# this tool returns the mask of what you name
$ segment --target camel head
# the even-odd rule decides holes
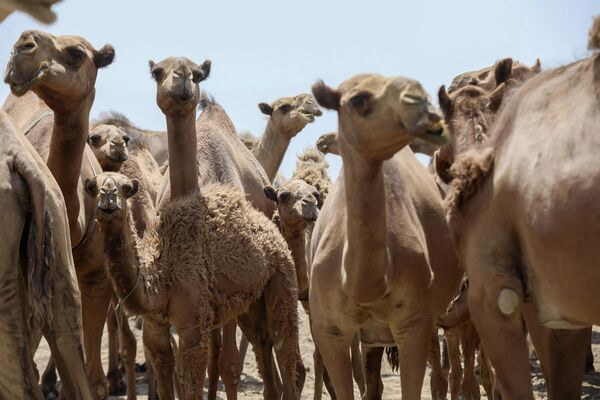
[[[304,93],[293,97],[285,97],[275,100],[272,104],[264,103],[259,103],[259,108],[263,114],[268,115],[271,123],[277,130],[287,137],[291,138],[298,134],[308,123],[312,123],[316,117],[323,115],[313,96],[310,94]]]
[[[276,202],[279,214],[282,224],[289,226],[300,226],[305,227],[307,223],[313,223],[317,219],[319,212],[318,205],[320,197],[319,191],[313,186],[300,179],[293,179],[286,182],[277,189],[270,186],[264,187],[264,192],[266,197]]]
[[[0,0],[0,22],[1,22],[14,11],[21,11],[28,14],[40,22],[45,23],[53,23],[56,19],[56,14],[52,11],[51,7],[60,0]]]
[[[321,153],[326,154],[334,154],[339,155],[339,145],[337,136],[337,132],[330,132],[320,136],[316,143],[316,147]]]
[[[35,93],[53,109],[62,109],[69,110],[75,107],[80,107],[82,102],[87,101],[91,108],[95,92],[95,85],[98,69],[111,65],[115,54],[113,46],[107,45],[97,50],[83,38],[76,36],[55,36],[44,32],[31,30],[23,32],[13,47],[4,80],[10,87],[13,94],[20,97],[30,90]]]
[[[157,104],[164,114],[174,116],[194,112],[198,104],[200,97],[200,92],[199,83],[208,78],[211,67],[211,60],[206,60],[200,65],[193,62],[187,58],[181,57],[170,57],[160,62],[149,61],[150,72],[157,85]]]
[[[91,179],[86,179],[85,184],[85,189],[88,194],[97,200],[96,216],[101,225],[110,222],[114,222],[125,223],[128,214],[127,203],[127,199],[133,196],[138,190],[139,183],[137,179],[131,179],[121,174],[113,172],[104,172]]]
[[[320,81],[312,86],[313,93],[321,106],[338,111],[339,132],[338,137],[342,153],[347,149],[351,149],[367,160],[384,160],[390,158],[407,144],[417,138],[443,145],[447,140],[443,122],[440,115],[432,106],[425,91],[417,81],[402,77],[388,77],[372,74],[361,74],[342,83],[338,89],[332,89]]]
[[[107,125],[101,124],[92,129],[87,139],[88,143],[92,149],[101,166],[104,171],[118,171],[122,163],[128,159],[128,152],[127,145],[130,139],[126,132],[122,128],[112,125]]]

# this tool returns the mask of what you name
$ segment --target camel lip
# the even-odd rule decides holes
[[[317,115],[312,113],[313,112],[300,111],[299,114],[306,120],[310,123],[314,122]]]
[[[26,93],[38,82],[45,76],[48,70],[47,65],[42,65],[36,74],[31,78],[22,83],[10,82],[6,82],[9,84],[11,91],[14,95],[19,97],[24,95]]]

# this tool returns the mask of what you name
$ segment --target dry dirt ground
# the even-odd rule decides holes
[[[309,330],[308,319],[301,307],[299,307],[300,323],[300,343],[303,361],[307,369],[307,376],[303,392],[302,399],[312,399],[314,388],[313,359],[312,355],[314,346]],[[249,349],[239,390],[239,399],[257,400],[262,399],[262,384],[259,376],[251,349]],[[385,360],[382,369],[382,376],[385,388],[382,399],[400,399],[401,395],[399,373],[393,373]],[[585,376],[584,386],[582,399],[600,399],[600,373],[595,373]],[[547,399],[544,382],[538,365],[534,370],[533,381],[536,399]],[[595,327],[592,339],[596,370],[600,371],[600,329]],[[50,353],[47,344],[43,342],[37,352],[35,359],[39,369],[43,371]],[[141,400],[147,399],[147,385],[142,383],[143,375],[138,373],[137,398]],[[137,359],[140,364],[144,362],[141,335],[141,331],[132,327],[138,341]],[[431,400],[431,393],[429,387],[429,378],[430,370],[428,369],[425,378],[422,395],[422,400]],[[103,338],[103,357],[105,372],[107,367],[107,337],[106,332]],[[218,399],[226,399],[223,385],[219,387]],[[355,385],[355,398],[360,399],[358,389]],[[324,388],[324,399],[329,399],[328,395]],[[481,389],[482,399],[485,399],[485,392]],[[110,399],[126,399],[122,397],[110,397]]]

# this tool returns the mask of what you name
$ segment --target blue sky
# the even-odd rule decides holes
[[[96,86],[97,92],[92,118],[105,110],[121,111],[139,126],[154,129],[165,129],[165,119],[155,103],[155,86],[146,67],[149,59],[160,60],[168,56],[186,56],[199,63],[209,57],[213,62],[210,78],[201,85],[226,108],[238,130],[248,130],[258,136],[267,122],[257,107],[257,103],[309,91],[311,84],[320,79],[334,86],[357,73],[366,72],[407,76],[419,80],[433,97],[441,84],[447,84],[459,73],[490,65],[500,58],[509,57],[532,65],[539,56],[543,68],[556,67],[587,55],[586,42],[593,15],[600,13],[600,2],[590,0],[404,1],[307,0],[300,2],[280,1],[219,1],[65,0],[55,7],[59,20],[51,26],[42,26],[23,14],[13,14],[0,25],[0,68],[5,68],[12,45],[24,29],[40,29],[56,34],[76,34],[85,37],[97,48],[108,42],[115,47],[117,56],[114,64],[99,73]],[[320,134],[337,129],[336,113],[326,111],[324,115],[306,128],[292,142],[282,166],[283,173],[289,177],[295,165],[295,158],[306,146],[313,145]],[[334,156],[327,156],[335,176],[340,167],[340,160]],[[0,98],[4,100],[10,89],[3,83],[0,87]]]

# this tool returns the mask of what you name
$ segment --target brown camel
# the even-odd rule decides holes
[[[0,223],[3,228],[0,237],[0,263],[2,274],[2,315],[0,345],[0,354],[5,366],[0,371],[0,397],[15,399],[44,399],[37,381],[37,370],[32,358],[43,333],[57,362],[63,381],[63,392],[69,399],[92,399],[88,386],[83,354],[81,322],[81,301],[74,268],[65,203],[59,187],[45,164],[27,140],[16,128],[8,115],[0,111],[0,174],[0,203],[3,211],[0,217]]]
[[[340,149],[343,160],[343,171],[337,185],[324,205],[314,230],[309,258],[311,268],[309,297],[314,339],[330,375],[338,398],[353,399],[351,364],[348,349],[354,335],[358,332],[363,343],[382,345],[394,343],[399,347],[399,361],[402,372],[402,399],[419,399],[436,318],[444,310],[458,286],[460,273],[443,215],[442,201],[432,177],[419,163],[411,151],[403,148],[417,137],[435,142],[443,142],[443,130],[439,115],[431,110],[426,93],[418,82],[406,78],[364,74],[346,81],[336,91],[319,82],[313,86],[313,93],[321,106],[338,111]],[[443,395],[438,389],[433,394],[438,398]]]
[[[206,61],[200,66],[184,58],[169,58],[159,63],[150,62],[152,74],[157,83],[157,104],[166,116],[169,145],[169,173],[165,175],[162,188],[156,203],[164,206],[169,200],[171,191],[183,195],[186,191],[212,184],[219,183],[244,193],[251,204],[270,218],[274,209],[273,203],[264,197],[263,188],[268,181],[258,161],[240,141],[232,122],[221,107],[203,96],[201,104],[203,111],[198,120],[195,120],[195,112],[199,99],[199,82],[207,77],[210,69],[210,62]],[[235,342],[235,322],[231,321],[224,326],[223,343],[224,354],[219,360],[219,370],[228,390],[228,397],[234,397],[239,379],[239,357]],[[272,367],[272,338],[267,335],[265,330],[249,332],[253,337],[247,337],[251,342],[256,343],[260,335],[260,346],[254,346],[265,383],[265,397],[270,398],[276,394],[275,376],[276,372]],[[287,375],[284,379],[284,393],[293,393],[292,383]],[[299,382],[303,383],[304,377],[303,367],[299,365]],[[211,352],[214,358],[218,353],[218,347]],[[218,344],[218,336],[212,342]]]
[[[60,0],[0,0],[0,23],[13,12],[16,11],[21,11],[28,14],[40,22],[47,23],[53,23],[56,19],[56,14],[52,11],[51,7]]]
[[[448,170],[455,159],[468,150],[482,151],[493,128],[500,105],[506,102],[506,97],[525,81],[536,75],[541,69],[539,61],[531,68],[527,68],[521,63],[513,63],[511,59],[505,59],[486,69],[495,80],[495,86],[488,82],[484,86],[480,83],[454,86],[453,90],[446,94],[442,87],[439,94],[441,105],[453,135],[453,143],[440,149],[436,157],[441,154],[436,160],[443,159],[443,163],[435,162],[439,176],[446,176],[446,181],[453,178]],[[547,383],[549,398],[575,398],[581,390],[581,373],[569,373],[585,367],[579,365],[579,355],[588,345],[591,329],[576,331],[559,330],[555,331],[544,328],[535,317],[533,307],[526,307],[524,315],[528,329],[537,351]],[[472,341],[470,345],[475,346],[477,341]],[[566,354],[564,348],[571,348]],[[472,371],[465,369],[465,374]],[[466,342],[463,346],[470,346]]]
[[[86,144],[89,122],[89,115],[95,93],[94,86],[98,69],[109,65],[114,57],[114,49],[108,45],[96,51],[84,38],[73,36],[55,36],[39,31],[25,31],[15,44],[7,68],[5,80],[10,86],[13,95],[21,97],[10,96],[3,106],[45,161],[62,191],[66,204],[74,260],[82,298],[82,312],[87,372],[95,398],[107,398],[107,387],[100,357],[101,336],[112,290],[104,269],[105,257],[102,251],[102,239],[94,219],[94,200],[85,194],[80,180],[93,177],[101,168]]]
[[[595,236],[592,225],[582,224],[582,219],[593,221],[597,212],[593,199],[596,194],[598,175],[591,161],[600,143],[590,132],[600,119],[597,102],[600,55],[595,55],[561,68],[544,72],[526,82],[511,98],[500,113],[483,149],[465,154],[452,168],[454,178],[448,198],[449,219],[454,237],[469,278],[469,309],[485,348],[496,370],[497,380],[503,398],[533,399],[521,312],[527,316],[528,308],[538,322],[549,329],[574,329],[599,323],[600,305],[595,289],[599,283],[596,269]],[[576,349],[576,362],[562,371],[582,379],[585,354],[576,346],[564,352],[567,359],[573,359],[572,351]],[[590,48],[597,48],[600,25],[600,19],[595,19],[590,39]],[[561,393],[558,398],[580,398],[580,384],[569,392]]]
[[[159,171],[163,171],[166,167],[168,163],[167,134],[163,131],[155,131],[138,128],[127,118],[121,114],[114,111],[109,113],[101,114],[101,118],[93,123],[94,127],[101,125],[114,125],[124,130],[131,139],[135,139],[145,146],[155,160],[159,167]]]
[[[211,185],[189,191],[182,197],[173,189],[173,199],[162,208],[159,221],[149,227],[142,242],[138,244],[128,211],[127,201],[137,190],[138,182],[116,173],[104,173],[86,184],[86,189],[98,199],[97,216],[105,236],[105,250],[109,257],[108,271],[116,291],[129,311],[144,316],[144,342],[158,377],[158,391],[161,399],[172,399],[172,356],[166,323],[174,324],[180,337],[176,369],[181,383],[183,400],[201,398],[212,330],[236,317],[253,344],[258,346],[251,333],[257,323],[268,331],[273,340],[284,382],[284,399],[299,399],[295,373],[301,363],[298,342],[295,275],[292,261],[283,239],[266,217],[245,201],[241,192],[226,186]],[[262,321],[252,320],[249,309],[263,308],[260,313],[268,318]]]
[[[275,100],[272,104],[264,103],[259,103],[259,108],[261,112],[269,117],[264,133],[258,140],[254,147],[253,153],[256,157],[264,169],[270,182],[273,182],[292,138],[296,136],[308,123],[312,123],[316,117],[321,116],[322,113],[311,94],[303,93],[292,97],[285,97]]]

